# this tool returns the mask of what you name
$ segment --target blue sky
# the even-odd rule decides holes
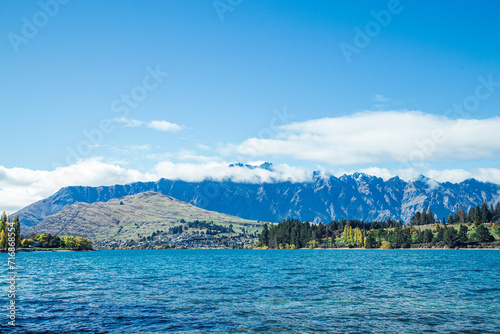
[[[456,2],[406,1],[332,1],[196,0],[95,2],[51,0],[27,1],[0,1],[0,91],[2,102],[2,132],[0,170],[0,205],[12,211],[55,192],[59,187],[73,184],[96,185],[156,179],[160,177],[190,179],[226,175],[251,181],[255,175],[236,175],[223,167],[229,163],[272,161],[283,179],[304,180],[310,171],[320,169],[336,175],[360,170],[386,178],[397,175],[408,179],[421,173],[441,181],[459,182],[469,176],[500,184],[500,119],[500,26],[498,1]]]

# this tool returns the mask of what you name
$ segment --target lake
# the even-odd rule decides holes
[[[1,333],[234,333],[238,332],[299,333],[500,333],[500,252],[492,250],[209,250],[132,250],[122,251],[16,253],[17,276],[16,327],[8,326],[8,311],[7,254],[0,254],[2,285],[0,304],[4,310],[0,326]]]

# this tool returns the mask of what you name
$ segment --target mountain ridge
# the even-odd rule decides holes
[[[103,186],[98,187],[78,186],[64,187],[51,196],[30,205],[17,212],[25,229],[56,213],[66,206],[78,202],[91,203],[100,202],[148,191],[154,191],[205,209],[252,220],[269,221],[280,221],[285,218],[295,218],[303,220],[328,222],[341,219],[384,220],[388,217],[407,222],[416,211],[428,210],[429,205],[438,217],[445,216],[461,207],[465,210],[483,202],[495,204],[500,200],[500,185],[469,179],[459,183],[439,183],[423,176],[411,181],[405,181],[398,177],[394,177],[385,181],[379,177],[358,173],[338,177],[315,173],[312,181],[306,182],[283,181],[270,183],[240,183],[229,180],[218,181],[208,180],[196,182],[163,179],[147,182],[136,182],[123,185]]]

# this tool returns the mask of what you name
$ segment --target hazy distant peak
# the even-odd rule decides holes
[[[259,165],[254,165],[239,163],[230,164],[229,167],[239,167],[251,169],[264,169],[270,171],[274,171],[274,167],[272,163],[268,162],[265,162]]]

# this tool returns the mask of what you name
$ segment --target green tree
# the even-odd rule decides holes
[[[444,229],[443,227],[439,227],[438,229],[438,233],[435,236],[433,240],[434,243],[437,243],[443,241],[444,237]]]
[[[92,242],[89,240],[85,238],[81,237],[75,237],[75,249],[78,250],[91,250],[92,248]]]
[[[23,239],[21,243],[22,246],[27,247],[28,247],[34,244],[34,240],[30,239]]]
[[[457,245],[458,241],[458,237],[457,232],[454,228],[450,226],[449,228],[446,228],[445,232],[444,230],[443,240],[445,244],[446,245],[451,248],[455,248]]]
[[[47,235],[44,233],[40,233],[35,236],[35,241],[37,241],[38,242],[40,247],[46,247],[47,239]]]
[[[410,225],[412,226],[416,226],[420,225],[420,214],[421,216],[420,212],[417,211],[413,217],[411,219]]]
[[[422,213],[420,215],[420,219],[419,223],[420,225],[424,225],[427,224],[427,215],[424,208],[423,210],[422,208]]]
[[[427,229],[425,229],[423,238],[423,242],[426,243],[431,243],[433,239],[433,234],[431,230]]]
[[[76,248],[76,244],[75,239],[73,236],[63,236],[59,239],[61,239],[61,243],[63,248],[68,249],[74,249]]]
[[[432,211],[430,206],[429,205],[428,211],[426,215],[426,223],[429,224],[433,224],[435,221],[434,215]]]
[[[366,249],[369,249],[378,248],[376,244],[376,240],[374,236],[374,232],[373,231],[369,231],[368,234],[365,239],[365,245],[364,245]]]
[[[488,228],[485,227],[484,224],[480,224],[477,228],[476,230],[475,237],[478,242],[489,242],[494,240],[494,238],[489,231]]]
[[[8,246],[8,229],[9,219],[5,212],[3,212],[0,219],[0,246],[1,250],[7,250]]]
[[[458,242],[462,245],[466,244],[468,240],[467,231],[468,233],[468,228],[466,225],[462,225],[461,223],[458,233]]]
[[[482,203],[480,211],[481,211],[481,219],[482,223],[486,224],[486,223],[490,222],[492,217],[491,216],[491,212],[490,212],[486,203]]]
[[[415,236],[415,243],[420,244],[424,243],[424,233],[425,235],[424,231],[419,231],[417,228]]]
[[[259,239],[260,243],[264,246],[268,246],[269,242],[269,231],[268,224],[264,224],[263,230],[261,234]]]
[[[60,239],[57,235],[53,235],[53,237],[52,235],[49,242],[48,240],[48,243],[47,247],[52,248],[59,248],[60,246]]]
[[[455,214],[455,219],[461,224],[465,224],[466,220],[466,214],[464,212],[462,207],[459,207],[459,208]],[[458,220],[457,218],[458,216]]]

